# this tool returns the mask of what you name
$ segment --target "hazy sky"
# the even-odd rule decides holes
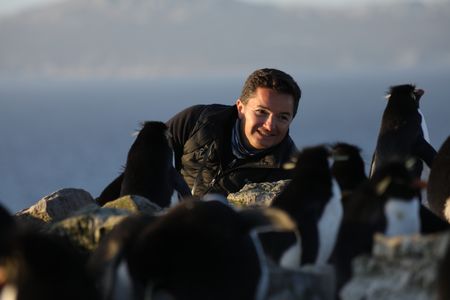
[[[404,0],[238,0],[240,1],[258,3],[269,3],[282,4],[305,3],[317,5],[334,5],[339,6],[351,4],[361,4],[387,2],[391,2],[406,1]],[[15,12],[28,7],[38,5],[45,4],[51,2],[56,2],[64,0],[0,0],[0,13],[10,13]],[[438,1],[436,0],[421,0],[424,1]]]
[[[0,13],[8,13],[17,11],[30,6],[48,3],[53,1],[54,2],[59,0],[0,0]]]

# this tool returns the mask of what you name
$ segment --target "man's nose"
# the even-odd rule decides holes
[[[276,123],[276,122],[273,115],[269,115],[266,119],[264,123],[264,128],[268,131],[273,131],[275,129]]]

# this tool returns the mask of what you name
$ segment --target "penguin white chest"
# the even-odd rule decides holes
[[[333,179],[333,193],[332,197],[327,204],[323,211],[322,215],[318,224],[319,240],[319,250],[316,261],[316,264],[326,264],[334,248],[336,241],[338,232],[343,215],[343,209],[341,201],[341,193],[337,182]]]
[[[111,299],[115,300],[124,299],[131,299],[133,292],[133,285],[130,273],[129,275],[128,265],[125,261],[119,262],[116,272],[116,276],[114,284],[112,287],[112,292]]]
[[[425,141],[431,144],[427,124],[424,116],[420,109],[418,111],[421,117],[421,127],[422,131]],[[430,169],[425,163],[423,166],[423,170],[421,175],[421,179],[427,182],[430,174]],[[429,208],[429,204],[427,198],[427,191],[428,190],[424,189],[421,191],[421,195],[422,203],[425,207]]]
[[[400,199],[390,198],[385,205],[385,215],[387,219],[387,226],[386,230],[385,235],[389,236],[410,235],[420,233],[419,201],[417,198],[407,201]]]
[[[0,291],[0,299],[5,300],[16,300],[17,298],[18,291],[16,287],[17,286],[15,286],[11,284],[7,284],[1,288],[3,289],[1,290]]]

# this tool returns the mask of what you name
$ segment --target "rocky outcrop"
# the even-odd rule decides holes
[[[354,275],[350,282],[342,289],[340,295],[342,300],[364,299],[368,300],[413,299],[418,300],[427,299],[438,299],[438,267],[448,248],[450,241],[450,231],[440,234],[407,236],[390,238],[377,234],[372,254],[358,257],[353,261]],[[28,221],[32,218],[46,225],[41,228],[47,232],[65,237],[81,252],[88,255],[95,250],[103,237],[128,216],[140,213],[151,215],[160,215],[165,211],[141,196],[125,196],[110,202],[103,207],[98,206],[86,191],[74,189],[64,189],[43,198],[30,208],[17,213],[16,219]],[[315,299],[326,300],[335,298],[335,279],[334,270],[329,266],[306,266],[292,270],[270,265],[266,268],[268,281],[261,293],[266,300]],[[240,192],[229,195],[228,200],[237,206],[268,206],[271,202],[285,187],[289,180],[272,183],[248,184]]]
[[[15,214],[16,219],[22,222],[33,225],[43,225],[54,222],[59,221],[64,219],[74,212],[89,205],[96,205],[96,204],[92,196],[86,191],[82,189],[66,188],[57,191],[40,199],[36,204]]]
[[[281,181],[273,182],[253,183],[247,184],[239,191],[235,193],[232,193],[227,196],[228,201],[234,205],[238,207],[265,207],[269,206],[272,201],[287,185],[291,180],[279,180]]]
[[[335,291],[335,279],[333,267],[326,265],[318,266],[308,265],[301,268],[294,270],[273,266],[269,267],[270,280],[265,300],[294,300],[298,299],[307,300],[333,300]]]
[[[154,215],[154,214],[162,211],[161,207],[151,202],[151,201],[144,197],[136,195],[128,195],[119,198],[113,201],[107,202],[102,208],[109,208],[122,209],[130,212],[131,213],[142,213],[150,215]]]
[[[103,236],[109,232],[125,218],[133,214],[144,213],[142,214],[153,215],[162,212],[162,208],[143,197],[134,195],[127,195],[107,203],[103,207],[95,206],[86,206],[70,217],[64,219],[49,226],[48,231],[55,234],[66,237],[83,252],[90,252],[96,249]]]
[[[132,195],[124,196],[108,203],[101,208],[89,193],[81,189],[66,188],[60,190],[42,198],[34,205],[17,213],[14,217],[22,224],[35,226],[46,232],[64,237],[70,240],[81,252],[88,253],[94,250],[104,235],[110,231],[125,218],[130,215],[140,213],[152,215],[162,212],[162,208],[152,203],[147,199],[143,197]]]
[[[122,209],[96,207],[92,206],[78,212],[78,214],[52,224],[47,228],[47,232],[65,237],[71,241],[81,252],[91,252],[96,248],[103,237],[106,234],[125,218],[132,214],[129,211]]]
[[[406,236],[389,238],[382,235],[376,235],[372,256],[361,256],[356,258],[353,263],[354,277],[341,291],[341,300],[354,300],[358,299],[375,300],[408,299],[421,300],[437,299],[437,285],[438,267],[447,250],[450,239],[450,232],[438,234]]]

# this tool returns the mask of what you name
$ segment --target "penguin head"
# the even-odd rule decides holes
[[[259,264],[252,241],[249,235],[245,224],[237,212],[230,206],[219,201],[204,201],[192,199],[186,200],[171,208],[157,220],[144,229],[136,239],[128,259],[131,274],[133,278],[145,286],[150,287],[152,293],[161,292],[172,295],[177,299],[210,299],[212,295],[217,295],[217,299],[246,299],[253,298],[260,274]]]
[[[148,121],[141,123],[141,128],[138,133],[134,142],[130,148],[127,159],[127,164],[126,168],[129,167],[137,169],[144,168],[149,169],[159,166],[157,171],[163,171],[168,172],[171,167],[173,167],[173,152],[170,140],[170,135],[168,131],[168,127],[162,122],[156,121]]]
[[[256,249],[261,264],[276,264],[283,267],[294,269],[300,267],[301,249],[301,239],[295,221],[282,209],[270,208],[244,208],[237,211],[247,225]]]
[[[144,143],[150,145],[160,145],[160,147],[168,148],[172,149],[170,142],[170,134],[168,131],[168,127],[163,122],[157,121],[147,121],[142,123],[141,124],[141,128],[136,138],[135,143]]]
[[[420,89],[417,89],[415,85],[411,84],[405,84],[401,85],[391,86],[389,91],[386,95],[386,99],[388,99],[390,103],[400,105],[405,109],[409,107],[410,108],[418,109],[420,106],[420,100],[424,93],[424,90]]]
[[[319,180],[323,181],[327,181],[331,180],[330,166],[329,162],[330,154],[329,149],[325,146],[319,145],[321,146],[307,147],[298,153],[296,160],[296,164],[293,172],[293,180],[304,180],[309,178],[310,183],[315,184],[319,184]]]
[[[56,235],[40,232],[27,228],[21,228],[10,242],[14,252],[0,260],[0,269],[6,277],[8,291],[14,291],[18,299],[56,299],[60,298],[69,299],[98,299],[98,292],[90,276],[84,267],[85,263],[85,258],[78,252],[74,249],[73,244],[64,238]]]
[[[360,184],[367,179],[364,162],[361,156],[361,149],[354,145],[340,142],[332,145],[332,154],[333,162],[331,166],[331,170],[332,174],[338,183],[340,188],[344,192],[353,190]]]
[[[328,148],[324,145],[318,145],[320,146],[307,147],[301,150],[297,155],[295,168],[293,170],[293,178],[288,187],[291,186],[291,192],[287,191],[291,195],[287,195],[299,206],[305,205],[309,206],[308,211],[313,215],[319,218],[328,201],[331,197],[333,192],[333,181],[330,169],[330,153]],[[304,199],[302,204],[298,199]],[[280,197],[287,196],[282,193]]]
[[[131,295],[135,289],[132,284],[126,284],[132,281],[130,275],[127,269],[126,258],[138,234],[142,230],[152,222],[158,218],[158,215],[134,214],[126,217],[102,238],[97,248],[90,254],[87,266],[89,272],[95,280],[97,286],[104,299],[130,299],[126,295]]]

